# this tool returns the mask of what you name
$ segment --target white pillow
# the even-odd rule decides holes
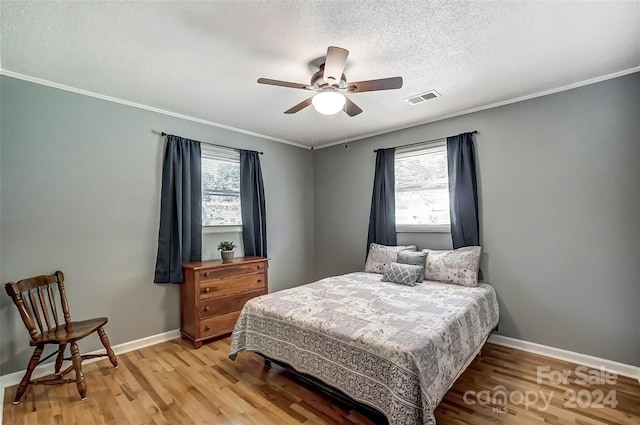
[[[387,246],[374,243],[371,243],[368,255],[366,261],[364,271],[374,273],[383,274],[384,272],[391,263],[397,262],[397,253],[404,250],[413,251],[417,251],[417,245],[405,246]]]
[[[481,252],[481,246],[470,246],[452,250],[441,251],[426,249],[421,250],[428,253],[425,272],[425,279],[428,280],[457,284],[464,286],[473,287],[478,285],[478,274]]]

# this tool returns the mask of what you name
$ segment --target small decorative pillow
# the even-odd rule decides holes
[[[425,277],[428,280],[457,284],[464,286],[473,287],[478,285],[478,274],[481,252],[481,246],[470,246],[452,250],[440,251],[425,249],[421,252],[428,252]]]
[[[397,252],[407,250],[415,252],[417,248],[415,245],[409,246],[387,246],[374,243],[371,243],[369,253],[368,253],[364,269],[365,272],[377,273],[382,274],[392,262],[397,262]]]
[[[385,270],[382,279],[385,282],[392,282],[415,287],[418,276],[423,271],[423,267],[418,265],[401,264],[394,262]]]
[[[427,252],[400,251],[397,255],[397,262],[401,264],[419,265],[422,269],[417,279],[417,282],[422,282],[424,279],[424,270],[426,266]]]

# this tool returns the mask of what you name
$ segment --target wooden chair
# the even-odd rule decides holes
[[[36,347],[28,365],[27,370],[18,387],[13,404],[18,404],[29,384],[59,384],[75,382],[82,400],[86,400],[86,385],[81,366],[83,359],[108,356],[112,366],[117,367],[117,359],[111,348],[103,327],[109,320],[105,317],[75,322],[71,321],[64,285],[64,275],[61,271],[57,271],[52,275],[43,275],[21,280],[16,283],[10,282],[5,285],[6,292],[12,298],[31,337],[30,345]],[[107,354],[80,355],[77,341],[97,331]],[[32,373],[37,365],[47,360],[57,353],[55,364],[55,375],[39,380],[31,380]],[[57,344],[60,348],[41,360],[39,360],[46,344]],[[64,360],[71,360],[72,364],[61,373],[60,370]],[[64,379],[63,377],[73,370],[75,371],[75,379]],[[70,344],[71,357],[64,357],[64,353],[68,344]],[[59,320],[57,307],[61,307],[64,323]],[[52,321],[49,312],[51,310]],[[57,291],[58,297],[54,296]]]

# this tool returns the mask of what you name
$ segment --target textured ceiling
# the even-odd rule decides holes
[[[640,66],[640,2],[523,2],[399,1],[133,2],[15,2],[1,1],[0,53],[2,69],[292,142],[316,146],[418,124],[436,118],[634,68]],[[310,92],[256,84],[257,78],[262,77],[307,83],[315,70],[310,64],[325,54],[329,44],[346,48],[351,52],[345,72],[350,82],[402,75],[405,86],[399,90],[349,95],[365,111],[356,117],[320,115],[310,107],[292,116],[282,112],[309,96]],[[434,88],[443,96],[412,107],[402,99]]]

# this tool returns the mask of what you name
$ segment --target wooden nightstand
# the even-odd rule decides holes
[[[247,300],[268,293],[268,259],[261,257],[240,257],[228,262],[220,260],[183,263],[184,281],[180,288],[181,332],[181,337],[191,340],[195,348],[200,348],[204,340],[231,333],[242,308]]]

